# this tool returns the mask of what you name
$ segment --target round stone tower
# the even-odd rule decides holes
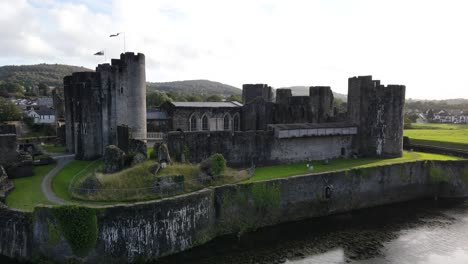
[[[146,139],[147,135],[146,106],[146,84],[145,61],[145,55],[141,53],[135,54],[131,52],[126,53],[121,55],[121,60],[125,66],[124,65],[122,76],[123,74],[126,84],[125,90],[127,106],[126,109],[120,109],[120,111],[126,111],[125,115],[127,118],[126,122],[131,131],[135,139]]]

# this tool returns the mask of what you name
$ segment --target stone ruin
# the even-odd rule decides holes
[[[33,174],[32,156],[25,152],[18,152],[17,138],[16,133],[16,129],[14,125],[2,124],[0,126],[0,153],[3,155],[0,155],[0,165],[3,167],[10,178],[15,178],[32,176]]]
[[[200,162],[213,153],[221,153],[232,166],[270,165],[284,163],[292,163],[310,160],[321,160],[338,158],[357,157],[388,158],[401,157],[403,153],[403,110],[405,99],[405,85],[391,85],[385,86],[370,76],[359,76],[348,79],[348,92],[347,113],[337,114],[334,104],[334,96],[329,86],[313,86],[309,88],[309,96],[293,96],[290,89],[276,89],[276,98],[273,97],[273,88],[265,84],[244,84],[243,89],[244,105],[239,105],[236,111],[241,111],[240,120],[241,126],[240,131],[229,129],[222,131],[211,131],[211,125],[219,126],[216,122],[208,123],[208,129],[201,131],[171,131],[166,135],[169,151],[176,154],[175,158],[181,161],[181,153],[188,153],[183,157],[191,162]],[[185,120],[185,124],[190,124],[190,119],[183,116],[170,116],[172,124],[178,124]],[[211,111],[225,111],[220,108],[190,108],[193,113],[199,111],[198,115]],[[181,111],[173,111],[167,112],[176,114]]]
[[[7,173],[6,172],[2,166],[0,166],[0,204],[5,202],[5,199],[9,192],[10,192],[14,189],[14,185],[13,184],[8,177]]]
[[[75,158],[88,160],[97,158],[103,155],[108,145],[116,145],[123,149],[119,141],[118,126],[127,126],[133,138],[145,141],[147,136],[146,117],[146,89],[145,58],[144,54],[127,52],[120,55],[120,59],[112,59],[111,64],[101,64],[97,66],[95,72],[76,72],[64,78],[64,95],[66,127],[66,142],[68,151],[75,154]]]

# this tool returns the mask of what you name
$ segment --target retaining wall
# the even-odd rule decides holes
[[[63,263],[72,258],[79,258],[86,263],[124,263],[139,260],[153,259],[166,255],[176,253],[201,244],[222,234],[244,232],[260,227],[285,222],[349,211],[351,210],[433,196],[459,197],[468,195],[468,161],[446,161],[426,162],[416,162],[344,171],[298,176],[261,182],[213,187],[197,192],[161,200],[127,205],[109,206],[93,210],[96,224],[82,227],[87,232],[95,227],[97,234],[90,247],[80,258],[72,248],[73,243],[66,239],[65,226],[60,227],[59,220],[52,207],[37,207],[33,213],[21,213],[9,210],[2,212],[0,219],[0,254],[17,258],[29,258],[33,256],[41,255]]]

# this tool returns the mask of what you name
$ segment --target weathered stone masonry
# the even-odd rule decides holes
[[[113,59],[110,64],[99,64],[95,72],[78,72],[64,78],[64,87],[67,149],[76,155],[77,159],[92,159],[102,155],[106,146],[112,144],[117,145],[117,126],[128,126],[134,136],[146,139],[146,91],[145,56],[141,54],[127,53],[121,55],[120,59]]]
[[[456,197],[468,195],[468,161],[419,161],[410,163],[398,164],[377,167],[299,176],[246,184],[227,185],[209,188],[193,193],[156,201],[125,205],[109,206],[97,210],[98,236],[94,247],[82,260],[86,263],[125,263],[137,260],[152,259],[179,252],[206,242],[222,234],[246,231],[259,227],[308,218],[333,214],[357,209],[434,196]],[[54,242],[52,225],[56,220],[49,207],[37,207],[33,214],[0,208],[0,254],[21,259],[29,259],[33,256],[43,255],[64,264],[73,255],[67,240],[61,235]],[[329,187],[330,197],[324,195]]]
[[[310,86],[308,96],[293,96],[290,89],[276,89],[276,101],[273,102],[273,89],[265,84],[247,84],[243,86],[243,96],[244,104],[229,109],[220,107],[211,109],[209,114],[222,116],[227,113],[240,113],[240,129],[227,129],[219,133],[219,129],[211,129],[218,123],[210,124],[210,129],[190,128],[191,116],[201,116],[206,109],[202,107],[178,107],[176,103],[171,103],[172,107],[163,106],[172,119],[172,130],[179,130],[184,133],[169,132],[167,136],[168,146],[177,159],[183,151],[190,162],[199,162],[215,152],[222,153],[230,165],[246,166],[285,163],[353,156],[386,158],[401,157],[403,148],[403,110],[405,94],[405,86],[399,85],[384,86],[370,76],[349,78],[348,97],[348,109],[347,118],[335,116],[334,99],[330,86]]]

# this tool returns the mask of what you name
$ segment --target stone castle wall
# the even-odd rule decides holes
[[[18,161],[17,142],[17,138],[15,125],[4,124],[0,124],[0,165],[6,165]]]
[[[401,157],[403,148],[403,110],[405,99],[405,86],[399,85],[392,85],[384,86],[380,84],[380,81],[372,80],[372,76],[362,76],[350,78],[348,82],[348,120],[352,123],[358,125],[358,134],[355,138],[354,146],[357,153],[363,156],[374,157]]]
[[[127,125],[133,133],[146,138],[146,91],[145,58],[143,54],[126,53],[121,55],[120,59],[113,59],[110,65],[106,64],[98,65],[95,72],[78,72],[64,78],[65,115],[66,119],[66,135],[67,149],[76,154],[77,159],[92,159],[102,155],[106,146],[112,144],[117,145],[117,125]]]
[[[170,132],[167,137],[169,150],[172,156],[177,159],[185,151],[189,162],[199,162],[205,159],[214,153],[222,153],[230,166],[243,166],[277,164],[306,161],[311,160],[321,160],[341,157],[343,149],[346,156],[352,152],[352,136],[344,135],[288,138],[281,139],[275,138],[274,131],[247,131],[243,132],[188,132],[184,133],[178,132]]]
[[[153,201],[125,205],[107,206],[95,210],[98,235],[93,247],[81,257],[77,257],[70,248],[70,244],[54,226],[57,221],[50,207],[37,207],[33,214],[0,208],[0,254],[21,259],[29,259],[33,256],[44,256],[65,264],[70,257],[81,259],[85,263],[124,263],[152,259],[179,252],[204,243],[216,237],[224,234],[248,231],[260,227],[309,218],[334,214],[352,210],[434,196],[457,197],[468,195],[468,161],[420,161],[416,162],[317,174],[297,176],[260,182],[213,187],[189,194]]]

